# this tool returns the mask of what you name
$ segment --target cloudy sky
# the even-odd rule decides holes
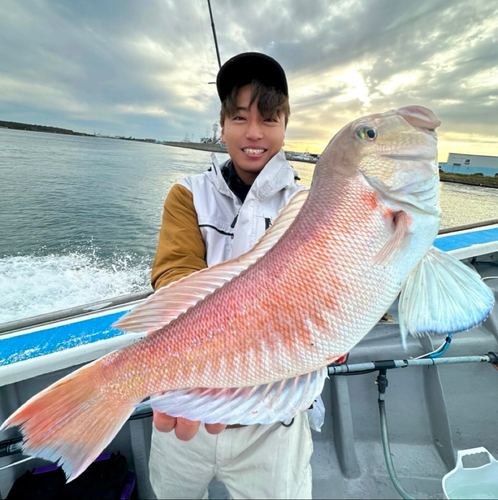
[[[247,51],[265,52],[278,60],[287,72],[291,97],[291,114],[286,140],[286,149],[320,152],[339,127],[360,116],[410,104],[421,104],[432,108],[443,122],[440,131],[440,161],[444,161],[450,152],[498,155],[498,4],[492,0],[211,0],[222,63],[233,55]],[[1,0],[0,5],[0,119],[64,127],[84,132],[179,141],[187,135],[195,140],[210,133],[220,110],[214,82],[218,67],[206,0]]]

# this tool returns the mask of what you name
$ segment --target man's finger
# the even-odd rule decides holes
[[[175,427],[177,423],[177,419],[176,418],[153,409],[153,422],[157,430],[161,432],[168,432],[172,431]]]
[[[200,425],[200,421],[192,421],[178,416],[175,428],[175,433],[178,439],[185,441],[188,441],[192,439],[198,431]]]
[[[205,424],[206,431],[211,434],[218,434],[222,432],[227,426],[226,424]]]

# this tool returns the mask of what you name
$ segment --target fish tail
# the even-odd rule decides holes
[[[13,426],[20,426],[23,437],[23,451],[27,454],[58,463],[65,471],[68,482],[79,476],[100,454],[111,441],[133,412],[135,405],[133,401],[121,401],[112,396],[111,392],[105,392],[99,384],[95,383],[95,370],[99,368],[94,362],[67,376],[36,395],[23,405],[2,424],[0,431]]]

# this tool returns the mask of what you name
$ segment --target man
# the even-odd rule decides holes
[[[282,148],[290,112],[286,77],[282,68],[273,58],[257,53],[243,53],[227,61],[220,70],[217,79],[217,88],[221,103],[221,137],[231,158],[220,167],[215,158],[208,172],[186,178],[173,186],[165,202],[158,247],[152,269],[152,285],[156,289],[198,270],[240,255],[251,249],[293,195],[304,187],[296,185],[296,174],[286,159]],[[309,463],[312,451],[312,441],[308,419],[305,413],[299,413],[291,423],[246,426],[214,424],[205,425],[155,412],[150,463],[151,484],[158,498],[207,498],[207,487],[213,476],[224,482],[232,498],[311,498],[311,469]]]

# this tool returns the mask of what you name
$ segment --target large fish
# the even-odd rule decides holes
[[[332,140],[316,165],[311,190],[296,195],[253,250],[237,258],[201,271],[159,290],[145,303],[116,323],[126,331],[154,332],[135,343],[107,355],[63,378],[28,401],[3,423],[1,430],[15,425],[22,426],[25,453],[61,463],[70,481],[83,472],[117,433],[138,404],[147,397],[166,390],[164,396],[151,400],[154,407],[170,414],[207,422],[253,424],[284,420],[307,408],[322,389],[327,365],[351,350],[373,327],[401,292],[400,309],[403,337],[428,333],[445,334],[469,329],[485,319],[493,306],[493,295],[473,270],[432,247],[440,222],[436,128],[440,122],[429,108],[411,106],[361,118],[344,127]]]

